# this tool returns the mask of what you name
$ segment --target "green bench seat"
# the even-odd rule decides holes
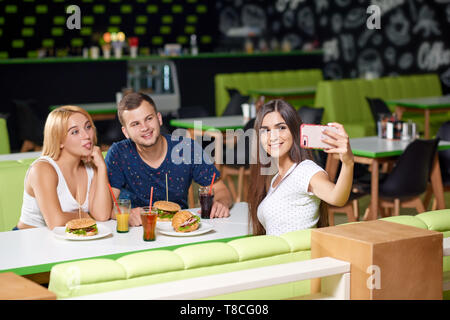
[[[63,263],[53,266],[50,275],[49,289],[61,299],[103,292],[184,279],[286,263],[310,259],[310,250],[302,245],[310,240],[310,230],[301,230],[279,236],[262,236],[246,237],[225,242],[210,242],[183,246],[173,250],[153,250],[137,253],[132,253],[115,260],[102,258]],[[293,296],[310,294],[310,280],[291,283],[212,297],[212,299],[285,299]],[[70,270],[79,269],[79,278],[76,285],[67,280]]]
[[[223,113],[230,99],[229,95],[226,89],[231,88],[239,90],[244,95],[249,95],[248,90],[252,89],[271,88],[296,87],[309,86],[316,86],[319,81],[323,80],[323,75],[321,69],[308,69],[304,70],[269,71],[256,72],[217,74],[215,77],[215,105],[216,115],[219,116]],[[295,106],[295,102],[291,103]]]
[[[311,229],[288,232],[279,236],[270,235],[246,237],[225,242],[212,242],[182,246],[173,250],[153,250],[125,255],[115,260],[111,259],[97,258],[57,264],[51,268],[49,288],[60,299],[76,297],[92,294],[172,281],[266,266],[311,259]],[[284,299],[296,296],[308,295],[310,291],[310,280],[296,282],[211,297],[209,299]],[[444,237],[450,236],[450,209],[426,212],[415,216],[402,216],[383,218],[383,220],[419,228],[442,232]],[[445,256],[443,260],[443,273],[450,271],[450,256]],[[73,276],[73,270],[77,270],[79,277],[76,282],[70,281]],[[444,291],[444,299],[450,299],[450,291]]]
[[[358,79],[329,80],[319,82],[316,93],[315,106],[325,108],[323,122],[338,122],[344,125],[349,136],[353,138],[366,136],[375,135],[375,122],[372,116],[366,97],[373,98],[380,98],[385,100],[433,96],[438,96],[442,95],[442,90],[439,78],[436,74],[425,74],[423,75],[413,75],[381,78],[372,80]],[[449,119],[450,112],[441,114],[432,114],[430,121],[431,127],[431,133],[434,135],[441,124]],[[403,120],[411,119],[416,122],[420,131],[424,128],[423,124],[424,120],[421,114],[404,112]],[[390,107],[393,113],[394,108]]]

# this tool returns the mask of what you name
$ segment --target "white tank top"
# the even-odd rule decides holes
[[[30,168],[38,161],[46,161],[53,166],[58,176],[57,193],[61,208],[63,212],[78,212],[79,208],[78,202],[74,198],[71,193],[60,169],[56,162],[51,158],[47,156],[41,156],[32,163],[27,171],[25,178],[24,185],[23,203],[22,205],[20,221],[28,225],[36,227],[46,227],[46,224],[37,202],[35,198],[26,193],[25,184]],[[88,181],[87,192],[85,200],[81,207],[81,211],[88,212],[89,194],[91,184],[94,172],[93,168],[86,166]]]

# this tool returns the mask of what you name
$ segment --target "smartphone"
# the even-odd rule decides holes
[[[337,132],[337,128],[330,126],[322,125],[306,124],[302,124],[300,128],[300,144],[301,148],[312,149],[325,149],[335,147],[320,141],[324,138],[329,137],[322,133],[325,129],[330,131]]]

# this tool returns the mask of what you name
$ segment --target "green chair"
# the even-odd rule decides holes
[[[0,118],[0,154],[9,154],[10,152],[10,148],[9,137],[8,133],[6,120],[4,118]]]

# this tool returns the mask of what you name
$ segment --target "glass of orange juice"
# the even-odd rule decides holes
[[[118,199],[117,201],[117,205],[118,205],[120,209],[120,214],[119,211],[114,203],[114,210],[117,222],[117,226],[116,231],[119,233],[127,233],[129,230],[129,216],[131,208],[131,201],[128,199]]]

